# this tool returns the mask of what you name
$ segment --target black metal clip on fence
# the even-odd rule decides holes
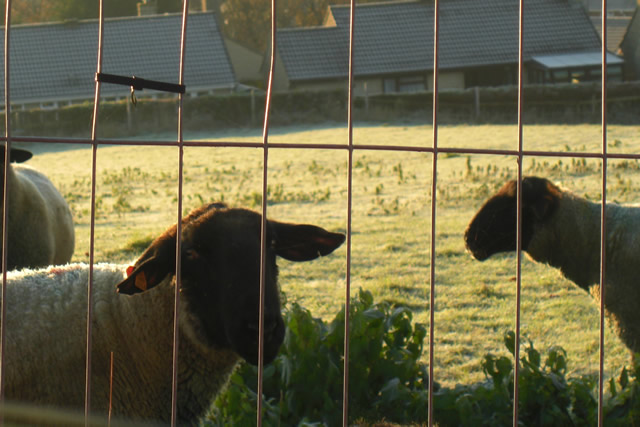
[[[97,73],[95,78],[97,82],[123,85],[131,87],[131,99],[133,104],[136,105],[135,90],[151,89],[166,92],[184,94],[186,89],[185,85],[169,83],[145,79],[134,76],[130,77],[104,73]]]

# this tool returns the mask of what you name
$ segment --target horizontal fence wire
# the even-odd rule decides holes
[[[518,149],[484,149],[461,147],[448,147],[438,146],[438,153],[470,155],[489,155],[512,156],[516,158],[521,155],[525,157],[574,158],[596,159],[605,160],[605,155],[601,152],[582,151],[568,152],[564,151],[534,150],[523,149],[521,153]],[[321,149],[334,150],[411,152],[433,154],[433,147],[395,145],[360,144],[354,144],[352,148],[347,144],[330,143],[326,144],[312,143],[287,143],[269,142],[269,149],[307,149],[314,150]],[[251,148],[263,148],[264,144],[260,142],[251,142],[227,140],[223,141],[203,139],[205,140],[192,141],[186,140],[182,143],[183,147]],[[122,139],[114,140],[97,138],[96,143],[102,145],[179,147],[179,142],[166,140],[133,140]],[[15,142],[58,144],[65,143],[83,145],[92,145],[91,140],[74,138],[50,138],[42,136],[31,137],[27,136],[15,136],[10,139]],[[640,153],[615,153],[607,152],[606,159],[625,160],[640,160]],[[0,142],[5,142],[8,138],[0,136]]]
[[[100,94],[100,81],[96,83],[91,139],[14,136],[11,124],[10,67],[11,0],[7,0],[5,12],[5,82],[5,135],[0,138],[7,154],[13,142],[34,142],[52,144],[66,143],[90,146],[93,152],[92,165],[89,286],[87,335],[85,416],[88,423],[90,412],[91,338],[91,292],[95,233],[96,169],[97,146],[102,145],[115,145],[165,147],[178,147],[178,224],[182,216],[183,152],[185,147],[211,147],[262,148],[264,153],[263,164],[261,255],[258,391],[262,396],[263,366],[262,346],[264,299],[264,251],[266,243],[266,234],[268,167],[268,153],[270,149],[325,149],[348,152],[347,225],[347,258],[345,300],[346,308],[344,353],[343,426],[348,424],[349,309],[351,274],[352,180],[353,158],[354,151],[386,151],[432,153],[431,246],[430,284],[429,375],[428,425],[433,426],[433,397],[435,345],[435,286],[437,201],[436,196],[438,155],[442,153],[475,155],[512,156],[517,160],[518,187],[516,282],[517,280],[513,426],[518,425],[518,369],[520,325],[522,202],[522,165],[524,157],[594,158],[602,160],[601,213],[600,295],[600,334],[598,408],[598,426],[603,425],[604,357],[604,309],[606,257],[605,248],[606,226],[607,159],[640,159],[640,153],[609,153],[607,149],[606,93],[607,77],[606,46],[607,32],[606,13],[608,0],[602,0],[602,97],[601,102],[602,146],[600,151],[565,152],[549,150],[525,150],[523,140],[523,52],[525,1],[520,0],[519,33],[517,150],[441,147],[438,142],[438,96],[439,0],[435,0],[434,39],[433,147],[395,145],[353,144],[353,68],[355,17],[355,0],[351,0],[349,78],[348,141],[344,144],[292,143],[274,143],[268,141],[272,86],[275,67],[276,35],[276,0],[272,0],[272,52],[262,136],[262,142],[214,141],[185,141],[183,137],[182,93],[179,97],[177,140],[148,140],[102,139],[98,137],[98,110]],[[7,209],[3,209],[2,265],[3,269],[0,311],[0,366],[4,366],[6,333],[5,322],[6,317]],[[179,302],[178,284],[175,297],[174,342],[172,396],[172,426],[176,421],[178,338],[177,310]],[[183,17],[179,84],[184,85],[184,65],[188,3],[183,1]],[[97,73],[101,73],[103,28],[102,0],[100,0],[100,26]],[[3,207],[8,205],[7,173],[9,156],[5,155]],[[259,397],[257,405],[257,424],[262,425],[262,401]],[[0,400],[4,399],[4,369],[0,369]],[[178,277],[180,270],[180,252],[178,249],[176,263]],[[181,231],[178,226],[177,244],[179,248]]]

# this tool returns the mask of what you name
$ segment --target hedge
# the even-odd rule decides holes
[[[598,84],[542,85],[525,86],[523,93],[523,118],[525,123],[563,124],[568,123],[599,123],[601,119],[601,91]],[[100,103],[97,135],[102,138],[115,138],[157,132],[174,132],[177,128],[178,102],[176,98],[140,98],[135,106],[127,100]],[[186,97],[184,101],[183,128],[188,131],[213,131],[227,128],[250,127],[261,128],[264,112],[265,94],[242,93],[225,95]],[[447,124],[472,123],[517,123],[517,87],[473,88],[462,90],[441,90],[438,100],[438,121]],[[346,123],[348,98],[345,89],[322,92],[275,93],[272,98],[270,122],[275,125],[310,124],[332,121]],[[87,138],[91,135],[93,106],[91,102],[52,109],[16,110],[12,112],[12,133],[16,135],[82,137]],[[430,123],[432,115],[433,92],[383,94],[354,98],[354,119],[361,121],[383,121],[387,122],[413,120]],[[640,116],[640,81],[608,84],[607,121],[611,124],[637,124]]]

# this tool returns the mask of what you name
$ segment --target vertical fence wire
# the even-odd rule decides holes
[[[90,228],[89,270],[87,288],[87,323],[86,327],[85,382],[85,426],[89,425],[91,401],[91,374],[92,356],[91,352],[92,342],[92,329],[93,307],[92,303],[93,291],[93,274],[94,256],[96,195],[97,165],[97,150],[98,146],[97,139],[98,119],[99,105],[101,84],[96,77],[95,85],[94,107],[93,111],[91,135],[92,151],[91,185]],[[103,0],[99,0],[99,27],[97,57],[96,76],[102,71],[104,34],[104,25]]]
[[[433,78],[432,124],[433,128],[433,139],[431,197],[431,218],[430,241],[430,255],[429,322],[429,360],[428,399],[428,425],[433,427],[434,421],[433,401],[434,379],[435,341],[434,337],[435,327],[435,273],[436,251],[436,221],[437,199],[437,166],[438,144],[438,100],[439,52],[439,0],[434,0],[434,7]]]
[[[262,408],[264,365],[264,321],[265,289],[266,261],[267,229],[267,207],[268,185],[268,175],[269,133],[271,102],[276,60],[277,44],[277,23],[276,0],[271,0],[271,53],[263,124],[262,142],[261,146],[263,150],[262,191],[262,207],[261,227],[260,276],[259,301],[258,336],[258,364],[257,405],[256,423],[258,427],[262,426]]]
[[[604,347],[605,327],[605,282],[606,276],[605,272],[606,266],[606,205],[607,183],[607,120],[606,120],[607,64],[607,0],[602,0],[601,21],[602,64],[601,65],[601,92],[602,152],[602,179],[601,196],[602,200],[601,209],[601,225],[600,272],[600,308],[599,362],[598,405],[598,426],[602,427],[603,423],[603,394],[605,378],[604,377],[604,363],[605,351]]]
[[[6,139],[5,144],[3,200],[2,237],[2,279],[0,311],[0,403],[4,402],[5,363],[6,321],[6,297],[7,263],[8,209],[5,208],[8,206],[8,172],[10,159],[11,141],[11,124],[10,122],[11,114],[9,78],[10,76],[10,32],[11,10],[11,0],[6,0],[5,19],[4,50],[4,65],[5,79],[4,83],[5,103],[5,135]],[[0,423],[4,422],[0,416]]]
[[[348,134],[348,143],[347,200],[347,211],[346,270],[345,293],[345,311],[344,340],[343,349],[344,353],[343,368],[343,427],[348,425],[349,394],[350,330],[350,310],[351,288],[351,260],[352,238],[352,216],[353,182],[353,111],[354,77],[355,33],[355,26],[356,0],[351,0],[350,7],[349,44],[348,97],[348,116],[347,120]]]
[[[520,349],[521,315],[522,262],[522,191],[523,187],[522,180],[523,146],[523,71],[524,31],[524,0],[519,0],[519,7],[518,53],[518,83],[517,128],[517,174],[516,245],[516,308],[515,325],[514,348],[514,374],[513,407],[513,426],[518,427],[519,397],[519,371]]]
[[[178,380],[179,336],[179,310],[181,279],[181,257],[182,223],[183,189],[183,164],[184,152],[183,129],[183,109],[184,93],[178,93],[178,117],[177,128],[178,150],[178,187],[177,208],[175,276],[174,301],[173,338],[172,373],[171,425],[175,427],[177,420]],[[183,7],[181,33],[179,68],[179,84],[184,85],[184,68],[186,52],[186,34],[188,18],[188,10],[189,0],[183,0]]]

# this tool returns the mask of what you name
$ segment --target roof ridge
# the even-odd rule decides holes
[[[381,6],[394,6],[413,3],[418,4],[422,4],[420,3],[426,4],[427,2],[431,2],[434,0],[391,0],[393,1],[385,0],[380,0],[382,1],[370,2],[361,4],[357,4],[358,8],[364,7]],[[342,9],[346,8],[350,8],[350,4],[334,4],[328,6],[331,8],[338,8]]]
[[[66,26],[70,26],[92,24],[100,22],[98,18],[88,18],[86,19],[72,19],[60,21],[53,21],[15,24],[11,24],[11,29],[41,27]],[[135,15],[104,18],[105,23],[110,22],[117,22],[131,20],[146,20],[162,18],[169,18],[182,17],[182,12],[176,12],[174,13],[169,13],[149,15],[139,16]],[[188,16],[197,15],[215,15],[215,11],[198,11],[194,12],[189,12]],[[3,24],[0,29],[4,30],[5,26]]]
[[[295,27],[291,27],[278,29],[278,33],[282,32],[305,31],[310,31],[321,30],[319,31],[328,30],[334,30],[338,31],[342,29],[341,28],[337,26],[326,26],[318,25],[320,26],[315,26]]]

